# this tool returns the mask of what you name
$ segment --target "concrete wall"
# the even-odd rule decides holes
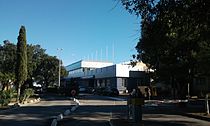
[[[113,65],[113,63],[108,62],[104,62],[90,61],[86,61],[80,60],[80,61],[73,63],[67,66],[66,67],[67,71],[71,71],[82,68],[100,68]]]
[[[116,77],[129,77],[129,65],[125,65],[117,64],[116,67]]]
[[[83,68],[101,68],[113,65],[113,63],[107,62],[103,62],[89,61],[82,61],[81,66]]]
[[[141,63],[139,63],[135,66],[134,67],[128,64],[118,64],[114,65],[111,63],[97,62],[85,61],[82,61],[78,62],[68,66],[66,67],[70,67],[68,68],[73,70],[69,72],[69,77],[90,77],[95,76],[95,78],[100,78],[117,77],[129,77],[129,71],[144,71],[146,70],[145,66],[146,68],[145,64]]]

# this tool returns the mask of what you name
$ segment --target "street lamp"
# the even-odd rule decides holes
[[[188,98],[188,102],[190,98],[190,85],[191,77],[190,73],[191,75],[191,70],[190,68],[188,72],[189,74],[189,78],[187,88]]]
[[[58,55],[59,65],[58,78],[58,87],[60,87],[60,81],[61,67],[61,62],[59,54],[60,54],[59,51],[61,52],[63,49],[61,48],[57,48],[58,52]]]

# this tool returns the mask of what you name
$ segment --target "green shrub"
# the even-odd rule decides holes
[[[10,90],[6,90],[0,91],[0,102],[1,106],[6,106],[10,103],[11,99],[15,96],[14,95],[15,90],[11,89]]]
[[[25,89],[23,95],[22,93],[21,99],[20,99],[22,103],[25,101],[29,100],[27,99],[34,95],[34,90],[31,88],[27,88],[29,89]]]

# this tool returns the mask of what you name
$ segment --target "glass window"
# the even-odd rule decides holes
[[[122,86],[126,87],[127,85],[127,78],[121,78],[121,80]]]

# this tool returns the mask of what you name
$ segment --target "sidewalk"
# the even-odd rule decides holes
[[[189,118],[194,118],[202,120],[209,121],[210,123],[210,115],[207,115],[205,112],[205,107],[203,106],[189,105],[187,105],[187,106],[183,108],[179,108],[179,113],[184,116],[191,117]]]
[[[110,125],[113,126],[142,126],[144,125],[139,123],[135,123],[131,120],[123,119],[111,119],[110,121]]]
[[[161,123],[161,120],[157,121],[156,119],[156,121],[148,119],[150,116],[151,115],[164,115],[169,116],[173,115],[182,116],[187,118],[187,117],[205,121],[210,122],[210,115],[205,115],[205,111],[204,113],[205,108],[202,106],[197,104],[197,101],[196,104],[191,104],[193,103],[187,104],[186,108],[185,106],[181,107],[178,103],[169,103],[165,104],[160,102],[155,102],[158,104],[154,104],[154,103],[144,105],[143,110],[143,120],[141,124],[134,123],[132,120],[127,120],[126,113],[122,112],[121,116],[119,116],[116,118],[117,116],[113,116],[113,117],[110,121],[110,125],[113,126],[142,126],[140,125],[149,126],[153,126],[170,125],[174,125],[174,123],[172,123],[169,121],[162,121]],[[124,113],[124,116],[122,116],[123,113]],[[173,119],[172,120],[173,122]]]

